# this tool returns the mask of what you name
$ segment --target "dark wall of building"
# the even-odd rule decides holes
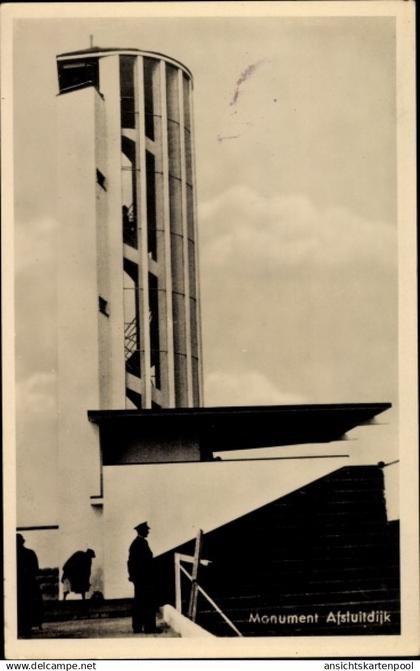
[[[212,565],[200,569],[199,582],[241,632],[247,636],[392,634],[400,631],[399,558],[398,523],[387,523],[384,495],[384,481],[382,469],[376,466],[345,467],[292,493],[204,535],[203,557],[212,561]],[[174,602],[174,559],[172,551],[156,559],[162,602]],[[217,612],[200,595],[198,603],[198,623],[219,636],[235,635]],[[188,607],[189,586],[187,578],[182,577],[183,613]],[[194,540],[176,549],[186,554],[194,554]],[[191,572],[191,565],[184,565]]]

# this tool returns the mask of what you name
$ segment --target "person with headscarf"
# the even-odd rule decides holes
[[[92,559],[96,556],[94,550],[89,548],[85,551],[76,551],[65,563],[63,567],[62,581],[64,588],[64,601],[70,592],[81,594],[83,601],[90,587],[90,582]]]

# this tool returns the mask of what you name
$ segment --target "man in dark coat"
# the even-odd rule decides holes
[[[39,567],[37,555],[33,550],[24,547],[25,539],[21,534],[17,534],[16,538],[17,546],[17,606],[18,636],[24,638],[31,638],[32,627],[37,626],[41,626],[42,620],[42,597],[37,577],[39,573]]]
[[[77,551],[66,561],[63,567],[62,581],[64,585],[64,600],[71,591],[75,593],[81,594],[83,601],[85,598],[85,594],[89,591],[92,560],[96,555],[92,549],[89,548],[85,551]]]
[[[128,567],[129,580],[134,583],[134,594],[132,616],[132,625],[134,633],[161,633],[156,627],[156,605],[153,554],[146,539],[149,534],[150,527],[146,521],[134,527],[137,532],[137,536],[132,543],[129,550]]]

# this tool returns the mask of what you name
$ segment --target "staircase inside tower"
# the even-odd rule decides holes
[[[140,363],[138,345],[138,319],[136,318],[125,324],[124,331],[124,344],[125,352],[126,370],[132,374],[137,376],[140,367]]]
[[[386,517],[383,471],[379,466],[353,466],[340,469],[204,535],[202,557],[212,562],[209,566],[200,568],[198,582],[244,636],[284,636],[398,634],[400,630],[399,557],[399,537],[398,522],[388,522]],[[200,595],[198,601],[197,623],[218,636],[235,635],[217,611]],[[173,602],[173,567],[174,551],[158,557],[159,576],[167,575],[166,590],[161,599]],[[182,580],[183,614],[187,612],[190,586],[188,579]],[[194,540],[175,549],[178,553],[194,555]]]

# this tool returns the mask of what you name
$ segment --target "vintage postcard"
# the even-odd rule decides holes
[[[414,3],[390,0],[386,2],[100,3],[17,3],[3,6],[3,306],[4,314],[6,654],[9,659],[291,657],[411,655],[419,652],[417,353],[414,80]]]

